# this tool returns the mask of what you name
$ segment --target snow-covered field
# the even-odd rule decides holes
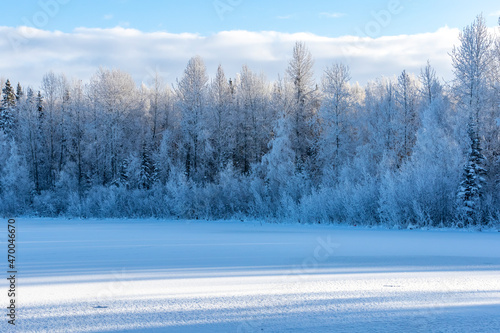
[[[384,230],[349,227],[265,224],[234,221],[228,222],[139,220],[109,220],[19,219],[17,223],[18,307],[18,320],[15,332],[103,332],[110,331],[133,332],[498,332],[500,325],[500,232]],[[6,279],[1,280],[2,307],[7,304]],[[3,314],[0,331],[7,332],[11,330]],[[6,228],[2,228],[1,241],[5,246]]]

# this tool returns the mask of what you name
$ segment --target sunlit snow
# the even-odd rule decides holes
[[[18,223],[19,307],[17,328],[19,332],[311,332],[432,332],[496,332],[500,324],[500,233],[490,232],[395,230],[313,225],[281,225],[240,221],[219,222],[197,221],[20,219]],[[0,331],[6,332],[6,321],[2,320]],[[2,279],[2,290],[7,286]]]

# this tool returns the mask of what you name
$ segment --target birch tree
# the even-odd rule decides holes
[[[326,69],[323,79],[323,92],[324,96],[320,110],[321,136],[319,140],[321,165],[325,176],[330,177],[338,178],[340,167],[345,162],[348,157],[350,148],[349,144],[351,133],[350,134],[349,114],[351,106],[351,92],[349,84],[350,77],[349,68],[342,64],[336,64]]]
[[[295,165],[298,172],[302,171],[314,154],[313,147],[314,140],[313,127],[314,117],[318,107],[318,102],[316,97],[317,88],[313,80],[314,76],[313,68],[314,62],[311,54],[304,42],[296,42],[293,49],[292,58],[289,63],[286,72],[288,79],[294,84],[294,105],[291,111],[291,118],[293,119],[291,136],[292,148],[296,157]]]
[[[201,57],[197,56],[190,59],[186,68],[183,76],[177,85],[177,92],[182,113],[182,121],[181,126],[184,138],[184,147],[185,173],[188,179],[193,178],[201,180],[206,176],[202,174],[203,165],[202,161],[205,155],[207,148],[207,135],[204,120],[205,114],[207,110],[208,77],[205,65]]]

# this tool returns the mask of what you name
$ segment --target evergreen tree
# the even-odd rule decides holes
[[[470,146],[470,150],[463,174],[462,179],[458,193],[458,208],[459,218],[464,221],[464,225],[477,225],[482,223],[481,210],[481,201],[483,194],[482,190],[485,183],[485,178],[486,171],[483,166],[485,160],[481,150],[479,138],[476,131],[472,125],[469,129]]]
[[[398,78],[398,82],[396,90],[396,102],[398,109],[398,129],[399,146],[397,150],[398,158],[398,165],[401,165],[403,161],[411,156],[411,152],[416,140],[416,133],[418,128],[417,105],[417,91],[416,80],[404,70]]]
[[[16,96],[12,87],[9,80],[7,80],[4,87],[2,91],[3,95],[0,112],[0,130],[3,130],[6,134],[10,134],[13,129],[14,125],[14,111],[16,104]]]
[[[2,107],[7,108],[14,108],[16,104],[16,96],[12,87],[9,80],[7,80],[5,84],[5,86],[2,91],[3,93]]]
[[[142,150],[141,168],[139,178],[139,186],[140,188],[149,190],[158,180],[158,171],[151,155],[150,149],[144,142]]]
[[[44,119],[44,113],[43,98],[40,91],[38,91],[37,96],[36,102],[37,112],[40,121]]]
[[[16,99],[17,101],[21,100],[24,95],[24,92],[21,85],[20,84],[19,82],[16,89]]]

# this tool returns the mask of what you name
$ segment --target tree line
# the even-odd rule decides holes
[[[455,75],[453,82],[442,82],[429,62],[417,76],[405,71],[395,78],[378,78],[363,86],[352,84],[348,66],[337,63],[325,69],[320,82],[315,81],[313,56],[302,41],[296,43],[287,69],[282,78],[272,82],[244,65],[236,78],[227,78],[221,65],[211,79],[200,56],[190,59],[182,76],[172,85],[167,85],[158,74],[147,84],[137,86],[131,76],[123,71],[100,68],[86,84],[49,72],[43,78],[39,91],[3,81],[0,122],[0,212],[4,215],[25,215],[97,217],[260,218],[315,223],[385,224],[392,226],[481,226],[500,222],[500,39],[489,33],[482,15],[460,33],[460,42],[450,53]]]

